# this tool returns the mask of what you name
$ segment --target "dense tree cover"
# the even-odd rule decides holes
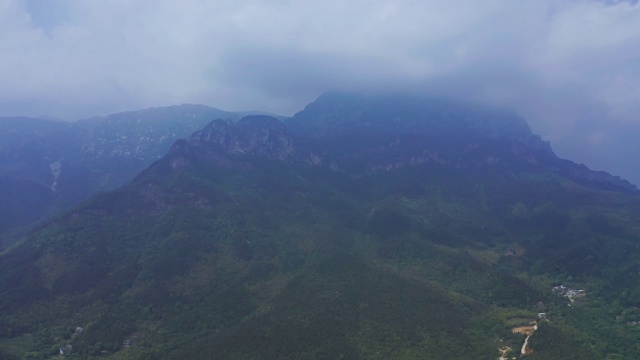
[[[318,358],[381,359],[444,358],[495,359],[501,343],[519,350],[523,337],[510,334],[510,327],[535,319],[540,302],[551,316],[531,338],[532,358],[573,358],[636,357],[637,329],[615,320],[615,313],[601,309],[613,303],[631,320],[633,282],[624,278],[611,284],[635,261],[624,250],[637,244],[623,225],[632,218],[637,205],[621,194],[599,192],[571,184],[541,183],[523,176],[512,183],[489,173],[472,174],[422,167],[357,180],[318,174],[311,170],[294,170],[280,164],[254,164],[240,172],[214,167],[190,169],[157,179],[143,176],[126,188],[99,196],[38,230],[26,243],[2,258],[1,299],[3,338],[9,339],[32,333],[31,354],[47,357],[69,341],[79,357],[176,358],[205,358],[214,353],[223,358]],[[567,300],[551,293],[551,286],[566,281],[589,289],[587,300],[569,309]],[[592,197],[589,202],[558,202],[542,193],[571,198],[574,191]],[[535,194],[512,192],[512,188],[537,189]],[[72,336],[76,325],[86,329],[81,335]],[[523,254],[508,255],[519,246]],[[611,205],[605,215],[597,209]],[[128,338],[133,346],[122,347]]]

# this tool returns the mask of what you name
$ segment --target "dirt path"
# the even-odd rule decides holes
[[[530,354],[533,351],[530,349],[528,349],[528,342],[531,336],[537,329],[537,324],[535,324],[531,326],[525,326],[517,327],[512,329],[512,333],[517,334],[525,334],[526,336],[525,340],[521,349],[521,354],[524,355]]]
[[[528,349],[527,350],[528,342],[531,336],[537,329],[537,325],[534,326],[534,331],[533,331],[529,334],[527,336],[525,339],[525,340],[521,349],[521,354],[523,355],[527,355],[532,350]]]
[[[500,355],[501,356],[497,359],[500,360],[508,360],[508,358],[506,356],[506,355],[510,350],[511,352],[511,348],[507,346],[506,346],[499,349]]]

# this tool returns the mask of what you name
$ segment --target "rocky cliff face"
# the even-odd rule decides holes
[[[171,160],[171,167],[175,169],[190,165],[192,161],[205,161],[214,162],[220,165],[232,165],[235,160],[258,159],[278,160],[283,161],[287,160],[295,154],[292,138],[288,135],[285,125],[274,117],[259,115],[251,115],[240,119],[236,124],[230,120],[217,119],[187,139],[178,141],[173,145],[168,155]]]
[[[228,155],[245,156],[252,156],[275,160],[285,160],[291,156],[294,151],[291,138],[287,132],[285,125],[273,117],[256,115],[243,118],[236,124],[228,120],[216,120],[208,125],[204,129],[193,134],[189,140],[190,143],[199,146],[205,145],[211,149],[215,149]]]
[[[382,171],[389,171],[409,166],[443,166],[455,169],[500,169],[511,173],[526,172],[550,172],[567,178],[583,185],[618,191],[638,191],[635,186],[624,180],[604,172],[591,171],[584,166],[557,157],[547,142],[531,132],[526,122],[515,114],[473,105],[438,100],[391,96],[381,97],[329,94],[322,96],[284,124],[274,118],[266,116],[247,116],[235,124],[230,121],[216,120],[184,141],[177,142],[173,148],[173,167],[178,168],[189,163],[189,157],[203,158],[230,166],[234,160],[253,158],[296,162],[305,166],[322,167],[359,177]]]

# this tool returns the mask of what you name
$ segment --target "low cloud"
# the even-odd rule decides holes
[[[71,119],[132,109],[181,103],[202,103],[228,110],[258,109],[289,115],[302,109],[304,105],[326,90],[374,90],[419,91],[513,108],[527,118],[533,129],[549,140],[560,155],[619,174],[640,183],[640,171],[632,158],[638,151],[637,140],[628,134],[640,134],[640,46],[640,6],[634,1],[558,0],[513,0],[339,1],[204,1],[139,0],[81,1],[5,0],[0,5],[0,113],[7,115],[46,115]]]

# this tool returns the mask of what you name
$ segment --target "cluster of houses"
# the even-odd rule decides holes
[[[72,344],[68,344],[64,346],[59,348],[59,352],[60,356],[67,356],[71,355],[73,348]],[[83,327],[77,326],[79,327],[76,327],[72,336],[73,337],[79,336],[84,331]],[[132,345],[132,341],[129,339],[125,339],[123,342],[123,347],[126,348],[130,348]]]
[[[71,354],[73,347],[71,344],[68,344],[64,346],[59,348],[59,354],[62,356],[68,356]],[[83,327],[77,326],[74,330],[74,334],[73,332],[72,337],[74,337],[78,336],[84,331]]]
[[[617,322],[625,322],[629,326],[640,326],[640,321],[637,320],[640,319],[640,308],[632,306],[625,310],[623,314],[616,315],[615,318]]]
[[[72,345],[68,344],[67,345],[59,348],[59,352],[61,356],[67,356],[71,354],[72,350]]]
[[[583,297],[587,294],[585,290],[577,289],[572,289],[567,287],[563,285],[553,286],[552,291],[560,296],[566,297],[567,298],[572,302],[573,302],[578,298]]]

